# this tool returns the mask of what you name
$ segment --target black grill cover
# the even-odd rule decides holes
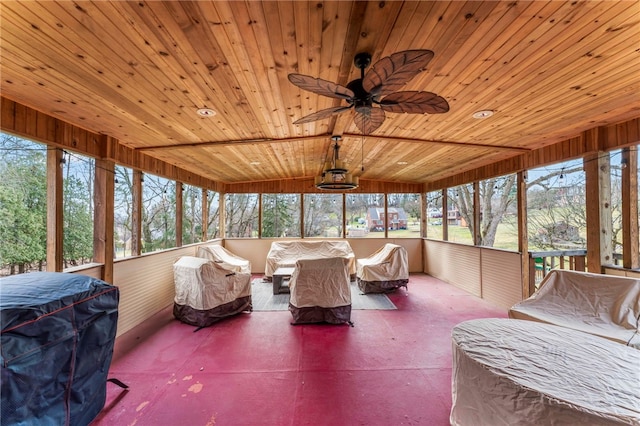
[[[88,425],[103,408],[106,397],[106,380],[112,357],[117,324],[119,293],[118,288],[98,279],[76,274],[40,272],[12,276],[0,279],[1,337],[0,358],[1,364],[1,425]]]

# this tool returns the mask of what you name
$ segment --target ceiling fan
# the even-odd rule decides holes
[[[354,65],[361,70],[361,77],[350,82],[345,86],[322,79],[296,73],[288,74],[289,81],[300,88],[318,94],[334,98],[347,100],[348,106],[340,106],[323,109],[296,120],[293,124],[300,124],[325,119],[354,108],[355,112],[354,122],[363,134],[369,134],[376,130],[385,120],[385,111],[390,112],[421,114],[426,113],[433,114],[449,112],[449,105],[444,98],[433,93],[422,91],[397,91],[419,73],[423,71],[435,54],[429,50],[407,50],[392,54],[377,61],[365,75],[365,69],[371,64],[371,55],[367,53],[358,53],[354,59]]]

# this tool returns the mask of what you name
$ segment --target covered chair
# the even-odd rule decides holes
[[[251,294],[251,274],[230,270],[213,261],[199,257],[183,256],[174,265],[175,296],[173,311],[175,318],[188,324],[200,327],[206,327],[222,319],[239,313],[243,311],[251,311],[252,307]]]
[[[310,259],[301,259],[296,262],[296,267],[289,282],[290,294],[289,308],[293,317],[293,324],[319,323],[324,322],[334,324],[350,323],[351,305],[351,297],[349,271],[349,259],[341,257]]]
[[[403,285],[406,289],[409,280],[408,263],[408,256],[405,248],[398,245],[388,243],[368,257],[357,260],[357,281],[359,289],[364,293],[385,293],[392,292]]]
[[[251,274],[251,266],[250,261],[236,255],[220,245],[211,245],[199,246],[197,250],[197,257],[200,257],[211,260],[221,265],[223,268],[237,272],[247,273]]]

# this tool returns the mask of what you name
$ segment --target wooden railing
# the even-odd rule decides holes
[[[537,289],[539,284],[549,271],[556,269],[565,269],[579,271],[586,271],[586,248],[579,250],[563,250],[551,251],[529,252],[530,261],[529,263],[530,283],[535,283],[535,289]]]

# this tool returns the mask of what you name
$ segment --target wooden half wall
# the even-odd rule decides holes
[[[399,238],[395,239],[391,238],[386,239],[382,238],[346,238],[352,248],[356,259],[366,257],[370,255],[385,244],[390,243],[396,244],[405,248],[408,254],[409,268],[410,273],[418,273],[423,271],[422,256],[422,240],[415,238]],[[282,241],[282,239],[247,239],[236,238],[232,239],[225,239],[223,244],[226,249],[250,261],[253,273],[260,274],[264,273],[266,262],[266,258],[273,241]],[[298,239],[292,238],[287,241],[314,241],[325,240],[329,241],[333,239],[309,239]],[[334,239],[337,241],[344,241],[341,239]]]
[[[424,245],[425,267],[424,272],[434,277],[460,288],[473,295],[481,298],[501,308],[508,309],[516,303],[522,300],[522,284],[521,257],[520,253],[441,241],[430,240],[424,239]]]

